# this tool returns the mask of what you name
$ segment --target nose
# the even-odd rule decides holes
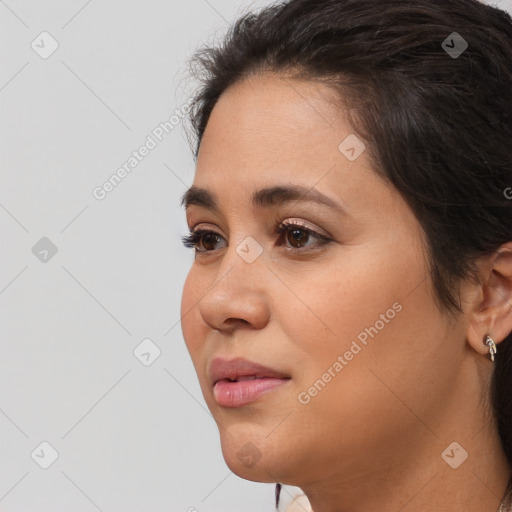
[[[217,267],[218,271],[208,291],[198,304],[200,314],[205,323],[212,329],[227,333],[239,328],[247,328],[262,329],[267,325],[270,316],[269,297],[270,297],[269,288],[272,273],[264,266],[262,254],[254,262],[248,263],[236,252],[235,247],[229,247],[223,258],[222,264]]]

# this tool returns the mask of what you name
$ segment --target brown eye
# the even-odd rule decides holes
[[[200,229],[195,230],[191,230],[189,235],[181,237],[183,243],[186,247],[195,249],[196,253],[205,253],[215,251],[215,245],[219,243],[223,239],[220,235],[213,231]]]
[[[299,253],[311,249],[317,248],[330,242],[331,239],[303,225],[295,223],[282,223],[276,227],[276,234],[281,235],[279,245],[283,245],[290,251]],[[224,241],[223,237],[214,231],[208,230],[198,229],[191,231],[189,235],[181,237],[183,244],[187,247],[195,249],[196,253],[209,253],[214,251],[219,248],[218,244]],[[312,238],[314,243],[309,243]]]
[[[207,251],[211,250],[215,250],[215,244],[219,242],[220,237],[215,233],[213,232],[207,232],[202,235],[202,236],[200,240],[202,243],[203,248]]]
[[[282,223],[277,228],[277,232],[280,233],[283,240],[280,245],[283,245],[290,250],[300,252],[324,245],[330,241],[329,237],[324,236],[309,228],[301,224],[295,223]],[[313,239],[312,243],[309,242]]]
[[[307,243],[309,239],[310,235],[309,231],[303,228],[299,227],[294,227],[288,230],[286,236],[287,239],[294,248],[298,248],[302,247],[302,245]]]

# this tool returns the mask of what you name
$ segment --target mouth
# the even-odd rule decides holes
[[[250,404],[262,395],[281,386],[290,380],[290,376],[282,372],[245,359],[239,358],[229,360],[217,358],[212,361],[209,371],[210,381],[213,388],[214,397],[218,404],[225,407],[239,407]]]
[[[269,376],[263,376],[249,375],[245,375],[237,377],[233,378],[229,378],[219,379],[218,380],[214,382],[214,386],[217,382],[221,381],[236,382],[254,380],[258,380],[272,378]]]

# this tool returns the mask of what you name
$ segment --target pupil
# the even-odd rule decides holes
[[[300,245],[308,240],[308,235],[303,229],[299,228],[296,228],[289,232],[292,234],[292,240],[288,239],[293,246]]]
[[[217,236],[211,233],[204,235],[203,246],[207,250],[215,250],[212,248],[206,247],[208,243],[211,243],[213,245],[215,244]]]

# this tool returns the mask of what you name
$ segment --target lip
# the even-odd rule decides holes
[[[289,381],[290,377],[282,372],[243,358],[237,358],[228,360],[221,358],[215,358],[212,362],[209,369],[209,374],[210,382],[213,388],[214,397],[219,405],[227,407],[239,407],[253,402],[263,394],[273,390]],[[250,379],[234,380],[244,377],[253,377]]]
[[[277,370],[267,367],[255,362],[242,358],[226,359],[218,357],[211,362],[209,370],[210,382],[213,387],[219,380],[227,379],[234,380],[240,377],[254,376],[258,378],[268,378],[289,379],[289,376]]]

